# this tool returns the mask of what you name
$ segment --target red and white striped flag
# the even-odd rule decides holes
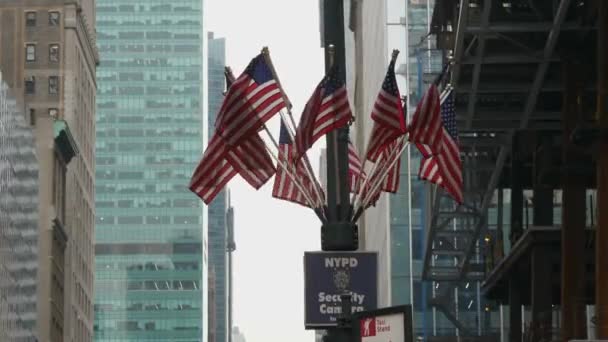
[[[399,187],[400,171],[400,163],[401,151],[404,144],[403,140],[399,139],[393,141],[380,155],[376,162],[377,164],[361,195],[361,199],[362,207],[366,209],[374,205],[378,200],[382,191],[387,192],[396,193]]]
[[[276,170],[269,156],[264,143],[257,133],[243,141],[237,146],[231,147],[224,143],[224,141],[216,135],[213,136],[203,156],[191,178],[189,189],[202,199],[206,204],[210,203],[221,190],[237,173],[254,188],[258,189],[268,181],[274,174]]]
[[[427,140],[428,144],[422,141],[413,141],[423,155],[423,159],[420,166],[419,175],[421,179],[429,181],[445,189],[459,204],[463,204],[463,186],[462,165],[460,157],[460,153],[454,106],[453,91],[449,89],[449,93],[445,96],[439,112],[433,111],[426,114],[437,116],[434,118],[425,118],[424,122],[439,122],[440,128],[438,137]],[[410,139],[414,131],[410,127]],[[432,135],[417,134],[418,137]]]
[[[208,205],[224,187],[237,173],[233,167],[226,159],[227,150],[226,146],[218,136],[214,135],[209,143],[207,148],[204,153],[202,158],[194,172],[190,180],[189,189],[199,197]]]
[[[276,81],[263,55],[261,54],[252,60],[247,69],[236,81],[229,68],[226,68],[225,76],[228,89],[224,101],[216,119],[216,129],[200,162],[193,174],[188,188],[202,199],[208,205],[227,183],[238,173],[254,188],[258,189],[270,179],[276,170],[269,155],[264,142],[257,131],[270,117],[278,112],[284,105],[283,97]]]
[[[374,122],[368,148],[366,158],[372,161],[376,161],[383,151],[387,148],[399,137],[404,135],[407,131],[404,112],[394,70],[395,64],[394,57],[389,64],[388,70],[373,108],[371,117]]]
[[[306,172],[303,160],[294,160],[294,146],[291,141],[287,128],[281,122],[281,127],[279,139],[279,149],[278,153],[279,163],[277,169],[273,187],[272,196],[279,199],[287,200],[313,209],[321,207],[324,202],[323,190],[318,185],[315,180],[310,178]],[[299,188],[293,180],[297,181],[300,187]],[[301,191],[306,191],[306,195]],[[319,194],[323,197],[319,199]],[[288,171],[283,168],[287,167]],[[315,186],[318,192],[315,190]]]
[[[229,148],[226,158],[229,162],[244,180],[257,190],[262,186],[275,174],[276,170],[272,160],[266,148],[265,143],[258,133],[255,134],[242,140],[239,145]]]
[[[362,184],[365,180],[365,173],[362,166],[361,160],[355,147],[353,143],[350,140],[348,143],[348,154],[349,158],[348,169],[349,185],[351,193],[358,193]]]
[[[286,106],[286,102],[278,82],[275,78],[271,68],[263,53],[253,59],[240,77],[234,81],[228,90],[216,119],[216,132],[230,145],[236,145],[242,140],[256,133],[264,123]]]
[[[265,143],[256,131],[255,133],[246,137],[236,146],[228,148],[227,159],[230,163],[245,180],[254,188],[258,189],[268,181],[276,171],[269,153],[267,152]],[[235,81],[235,78],[230,68],[226,67],[224,72],[227,90],[230,90]]]
[[[443,127],[440,114],[440,100],[439,93],[435,84],[432,84],[418,104],[408,128],[409,134],[409,142],[427,145],[429,149],[435,153],[439,152],[441,145],[441,139]]]
[[[400,182],[400,165],[401,152],[404,143],[402,139],[397,139],[399,140],[395,140],[382,152],[383,156],[382,160],[386,160],[386,165],[384,170],[389,167],[393,159],[396,159],[395,163],[386,171],[386,177],[383,182],[382,189],[383,191],[392,193],[396,193],[398,190]]]
[[[352,116],[347,94],[346,86],[344,81],[339,75],[337,67],[333,67],[318,85],[305,107],[296,131],[295,142],[297,152],[296,159],[301,158],[312,145],[322,136],[334,130],[344,126],[351,120]]]

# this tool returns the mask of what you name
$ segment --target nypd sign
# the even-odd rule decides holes
[[[359,312],[377,308],[377,253],[373,252],[306,252],[304,257],[305,275],[305,327],[308,329],[325,328],[337,325],[337,319],[341,312],[341,304],[340,295],[344,293],[351,293],[352,312]]]

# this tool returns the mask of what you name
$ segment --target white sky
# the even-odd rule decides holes
[[[234,262],[235,297],[234,302],[234,322],[244,334],[248,342],[314,342],[314,332],[304,330],[303,251],[320,250],[320,223],[312,210],[271,197],[272,179],[257,193],[237,176],[229,185],[235,210],[235,232],[237,247]],[[268,46],[276,69],[285,90],[293,104],[296,123],[306,101],[323,75],[323,52],[320,46],[318,0],[206,0],[207,30],[215,32],[215,37],[226,37],[227,62],[237,77],[263,46]],[[308,154],[314,169],[318,173],[319,149],[321,142]],[[270,130],[278,135],[278,116],[269,123]]]

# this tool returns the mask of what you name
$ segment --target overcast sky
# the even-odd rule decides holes
[[[235,231],[237,247],[234,266],[235,284],[234,323],[243,331],[248,342],[314,342],[314,332],[304,330],[303,251],[320,250],[320,223],[311,210],[297,205],[271,198],[272,178],[260,191],[255,191],[237,177],[228,184],[232,194],[232,203],[235,208]],[[214,32],[217,37],[226,37],[227,63],[238,77],[247,64],[264,46],[268,46],[279,77],[293,105],[296,122],[306,101],[323,75],[323,52],[320,46],[318,0],[206,0],[207,29]],[[309,156],[314,169],[318,173],[319,146],[315,146]],[[269,128],[278,135],[278,116],[269,123]]]

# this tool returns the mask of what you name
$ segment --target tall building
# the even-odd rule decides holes
[[[213,286],[214,304],[209,306],[210,314],[214,316],[214,326],[208,328],[214,339],[208,342],[227,342],[229,337],[228,316],[228,255],[227,251],[228,235],[226,216],[229,205],[228,200],[228,191],[224,188],[208,207],[209,223],[209,268],[214,274],[213,284],[208,285]],[[224,69],[225,65],[225,38],[215,38],[213,33],[209,31],[208,36],[208,93],[208,105],[209,113],[208,120],[209,126],[208,133],[209,137],[213,134],[216,115],[219,110],[224,97],[225,85]]]
[[[94,191],[95,99],[96,91],[95,74],[98,57],[95,45],[95,20],[94,1],[67,2],[58,0],[9,0],[0,2],[0,27],[3,37],[0,49],[0,66],[9,87],[14,90],[17,106],[26,113],[27,120],[33,126],[39,167],[39,230],[38,249],[39,263],[37,297],[37,332],[39,341],[90,341],[92,337],[93,259],[93,224],[94,214],[93,197]]]
[[[207,114],[206,87],[207,68],[203,5],[202,0],[184,0],[176,2],[133,0],[98,0],[97,5],[97,21],[98,43],[102,60],[98,74],[98,96],[96,200],[97,218],[96,222],[95,341],[148,341],[185,342],[202,341],[207,338],[207,226],[206,209],[200,200],[187,189],[190,177],[201,156],[206,135]]]
[[[246,342],[246,339],[244,334],[236,325],[232,330],[232,341],[237,342]]]
[[[3,81],[0,73],[0,342],[36,342],[37,299],[38,243],[38,165],[35,153],[35,144],[32,128],[26,122],[22,111],[18,109],[15,98],[9,93],[8,86]]]

